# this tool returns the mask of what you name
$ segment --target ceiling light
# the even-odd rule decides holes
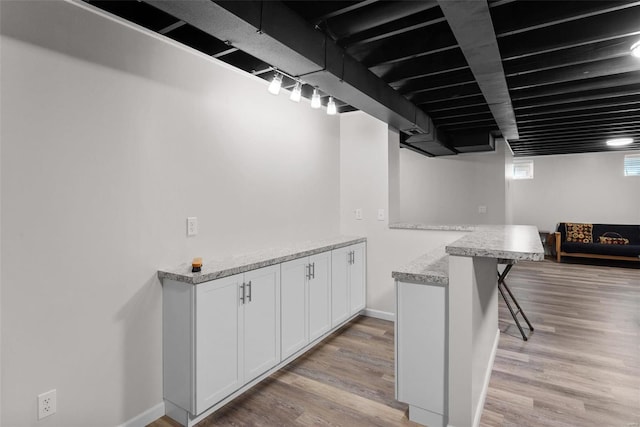
[[[606,141],[607,145],[612,146],[622,146],[630,144],[634,141],[633,140],[632,138],[617,138],[615,139],[611,139]]]
[[[297,82],[296,82],[295,86],[291,93],[290,98],[291,101],[298,102],[301,100],[302,84],[303,83],[299,81]]]
[[[282,84],[282,80],[283,76],[279,73],[275,73],[274,77],[269,86],[268,89],[269,92],[275,95],[278,95]]]
[[[317,109],[321,107],[321,103],[320,96],[316,88],[314,90],[311,101],[311,108]]]
[[[631,47],[631,53],[633,56],[638,57],[640,58],[640,40],[637,40]]]
[[[330,115],[335,115],[337,112],[337,110],[335,102],[333,98],[333,97],[330,96],[328,101],[327,108],[327,114]]]

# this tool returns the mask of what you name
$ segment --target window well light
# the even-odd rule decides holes
[[[634,141],[633,140],[632,138],[617,138],[615,139],[611,139],[606,141],[607,145],[612,146],[622,146],[630,144]]]
[[[280,73],[276,73],[268,88],[269,92],[275,95],[278,95],[281,88],[282,82],[282,76]]]
[[[316,88],[314,90],[311,101],[311,108],[317,109],[321,107],[321,103],[320,96]]]
[[[302,87],[302,83],[299,81],[297,81],[290,95],[290,100],[296,102],[300,102],[301,98]]]
[[[631,46],[630,50],[632,55],[636,57],[640,58],[640,40],[638,40]]]
[[[333,98],[333,97],[330,96],[328,101],[327,108],[327,114],[330,115],[335,115],[337,112],[337,110],[335,102]]]

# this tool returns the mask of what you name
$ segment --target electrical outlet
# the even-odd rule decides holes
[[[187,220],[187,236],[196,236],[198,233],[198,222],[197,217],[188,217]]]
[[[481,214],[486,214],[487,212],[487,206],[483,205],[479,205],[481,206],[478,206],[478,212]]]
[[[377,218],[379,221],[383,221],[385,220],[384,209],[378,209]]]
[[[57,409],[57,405],[56,388],[45,393],[38,395],[38,418],[39,420],[49,416],[55,414]]]
[[[356,210],[355,208],[355,217],[357,220],[361,220],[363,219],[363,215],[362,210],[361,208],[357,208]]]

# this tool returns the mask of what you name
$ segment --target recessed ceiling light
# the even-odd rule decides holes
[[[640,40],[639,40],[633,44],[630,49],[633,56],[638,57],[640,58]]]
[[[607,145],[612,146],[622,146],[630,144],[634,141],[633,140],[632,138],[617,138],[615,139],[611,139],[606,141]]]

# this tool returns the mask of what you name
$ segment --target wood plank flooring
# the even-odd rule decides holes
[[[522,340],[503,302],[499,302],[501,336],[481,423],[483,427],[504,426],[590,426],[640,427],[640,269],[567,264],[546,261],[538,263],[520,262],[514,267],[506,281],[523,307],[535,329],[528,342]],[[406,417],[406,406],[394,400],[394,336],[393,323],[362,316],[326,339],[323,344],[270,377],[202,422],[197,426],[415,426]],[[164,416],[149,427],[174,427],[179,425]]]
[[[541,263],[517,263],[506,281],[517,298],[535,329],[528,342],[523,341],[503,302],[499,306],[501,335],[481,424],[483,426],[607,426],[640,427],[640,269],[633,265],[628,268],[562,263],[547,260]]]

